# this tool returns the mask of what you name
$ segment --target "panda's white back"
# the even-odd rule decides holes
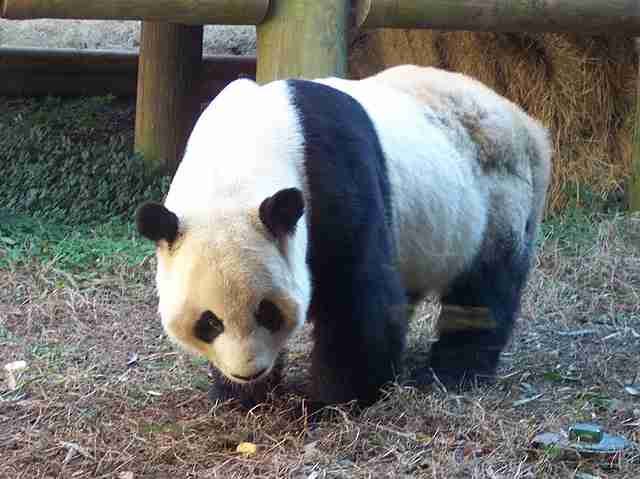
[[[407,289],[416,293],[439,292],[473,260],[485,233],[488,206],[487,193],[489,186],[484,178],[478,175],[468,157],[456,147],[443,129],[426,118],[423,105],[410,96],[398,90],[376,82],[347,80],[330,78],[317,81],[343,91],[357,100],[365,109],[373,121],[386,157],[389,177],[392,189],[394,228],[398,245],[398,263]]]

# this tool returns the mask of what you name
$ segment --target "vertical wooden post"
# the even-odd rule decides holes
[[[198,84],[202,66],[202,51],[203,27],[151,22],[143,22],[142,27],[138,72],[135,150],[142,154],[149,170],[170,173],[174,172],[182,156],[188,137],[199,114]]]
[[[638,59],[638,73],[637,82],[636,105],[636,111],[634,121],[633,145],[632,162],[632,176],[629,195],[630,202],[629,206],[631,211],[640,211],[640,38],[636,40],[636,48]]]
[[[347,70],[347,34],[349,7],[349,0],[271,0],[266,19],[257,26],[257,46],[258,50],[257,71],[257,81],[261,83],[289,77],[306,78],[329,76],[345,77]]]

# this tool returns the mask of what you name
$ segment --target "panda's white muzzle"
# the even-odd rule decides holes
[[[231,374],[231,377],[238,382],[247,383],[260,380],[262,377],[266,376],[268,372],[268,368],[259,371],[256,373],[250,376],[244,376],[233,374]]]
[[[277,345],[270,342],[267,334],[262,337],[255,335],[239,340],[223,335],[214,342],[215,352],[213,363],[220,371],[224,375],[231,381],[242,384],[252,383],[263,379],[272,371],[278,355]]]
[[[267,377],[273,368],[273,363],[266,366],[262,362],[260,366],[249,363],[248,367],[238,368],[221,367],[215,364],[214,364],[224,376],[235,383],[244,384],[248,384],[259,381]]]

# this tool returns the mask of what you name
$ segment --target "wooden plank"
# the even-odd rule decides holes
[[[136,95],[139,56],[137,51],[60,49],[20,48],[0,48],[0,95],[5,96],[90,96],[112,94],[118,96],[132,97]],[[201,77],[196,88],[200,101],[205,102],[213,98],[231,81],[241,76],[256,77],[256,58],[252,56],[208,55],[203,58]]]
[[[427,29],[505,32],[568,32],[586,34],[616,34],[640,36],[640,1],[635,0],[437,0],[356,0],[356,25],[365,28],[423,28]]]
[[[201,73],[203,26],[188,26],[151,22],[143,22],[142,29],[138,76],[135,146],[135,151],[142,154],[151,171],[173,172],[181,159],[187,139],[200,112],[196,87]]]
[[[257,80],[262,83],[277,79],[296,77],[346,76],[347,68],[347,28],[349,0],[272,0],[270,9],[265,21],[257,27],[258,62],[257,69]]]
[[[84,71],[96,73],[113,73],[130,71],[136,64],[138,55],[136,51],[112,50],[103,50],[64,48],[47,49],[41,48],[26,48],[0,48],[0,72],[23,71],[30,71],[34,73]]]
[[[636,50],[638,54],[638,62],[639,60],[638,70],[635,119],[633,139],[632,168],[632,176],[630,184],[629,199],[629,209],[635,212],[640,211],[640,39],[636,39]]]
[[[39,18],[66,19],[143,20],[201,25],[199,24],[255,25],[260,23],[265,16],[269,6],[269,0],[0,0],[1,16],[8,19],[35,19]]]

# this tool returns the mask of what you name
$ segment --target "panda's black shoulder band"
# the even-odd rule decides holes
[[[139,233],[143,236],[153,241],[165,240],[172,243],[176,238],[178,234],[179,225],[177,216],[163,205],[156,202],[146,202],[139,207],[136,213],[136,226]]]

